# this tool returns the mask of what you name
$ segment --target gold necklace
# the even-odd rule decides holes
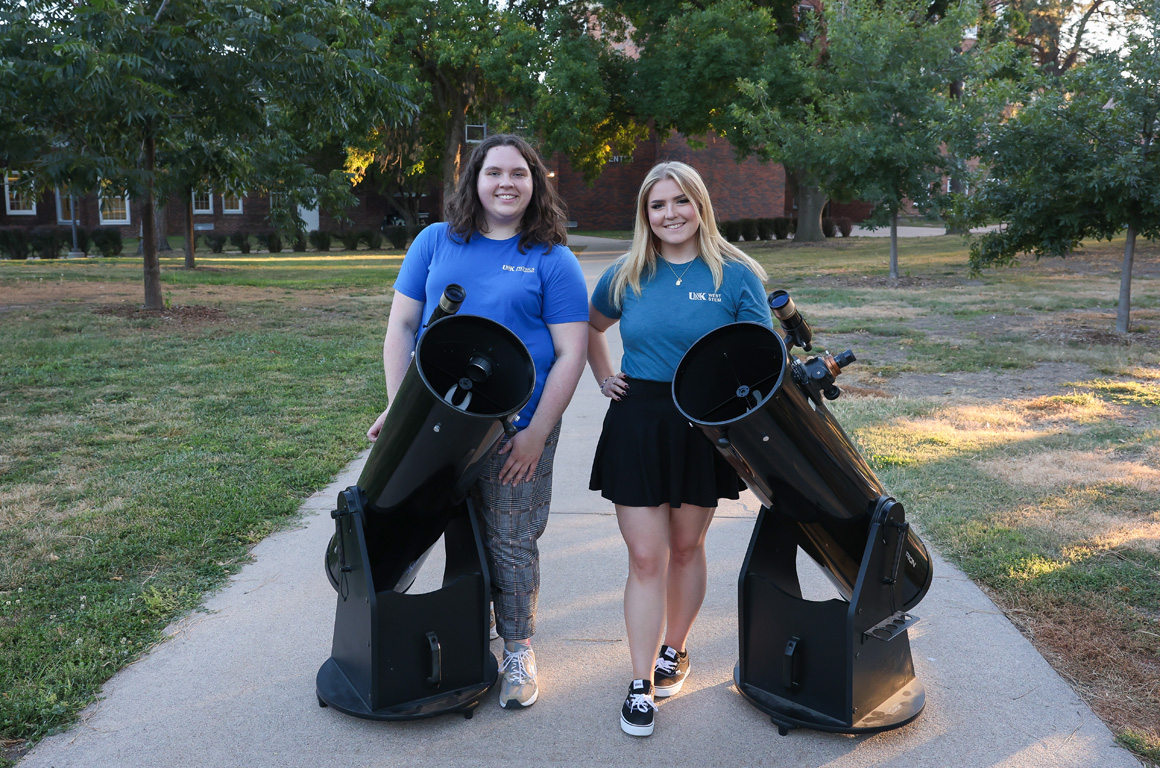
[[[679,276],[676,272],[672,265],[662,257],[661,259],[670,269],[677,279],[675,285],[680,286],[684,276],[689,270],[696,260],[696,257],[688,263],[689,265]]]

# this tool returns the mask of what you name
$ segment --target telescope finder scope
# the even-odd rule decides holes
[[[780,289],[772,292],[768,295],[768,302],[773,314],[777,319],[785,332],[791,347],[795,345],[808,352],[812,350],[812,330],[798,311],[787,291]]]
[[[453,283],[447,285],[438,305],[433,312],[428,322],[429,325],[447,316],[455,314],[459,309],[466,296],[465,290],[462,286]]]

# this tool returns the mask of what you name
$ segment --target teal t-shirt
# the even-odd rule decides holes
[[[721,326],[742,321],[756,322],[772,328],[771,314],[761,280],[743,263],[725,261],[722,285],[715,290],[710,268],[699,258],[690,264],[669,265],[659,258],[654,275],[642,275],[640,296],[627,287],[619,312],[613,308],[609,292],[613,277],[624,261],[617,260],[602,274],[592,294],[592,305],[605,316],[619,320],[624,352],[621,369],[631,378],[659,381],[672,381],[677,365],[691,346],[705,334]],[[681,277],[681,285],[676,285],[677,275]]]

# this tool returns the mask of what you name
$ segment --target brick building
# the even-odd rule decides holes
[[[586,185],[582,175],[572,169],[566,158],[558,155],[549,160],[549,170],[555,172],[558,190],[568,207],[570,225],[581,230],[632,229],[638,188],[647,173],[657,162],[678,161],[689,164],[701,174],[709,191],[716,216],[720,221],[747,218],[769,218],[787,215],[786,178],[781,165],[763,163],[751,158],[738,163],[729,142],[713,137],[706,139],[704,148],[694,149],[683,135],[675,134],[662,141],[654,134],[638,145],[631,156],[616,157],[608,164],[592,186]]]

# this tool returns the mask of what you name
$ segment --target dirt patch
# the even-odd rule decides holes
[[[141,307],[115,305],[98,307],[92,311],[96,314],[110,315],[126,319],[159,319],[174,324],[184,326],[225,321],[227,317],[226,312],[220,308],[201,306],[172,306],[159,309],[148,309]]]
[[[905,276],[897,278],[891,278],[887,276],[847,275],[832,275],[819,278],[815,281],[820,285],[829,285],[848,288],[903,288],[956,287],[963,284],[962,279],[943,279],[915,276]]]
[[[1059,394],[1072,391],[1070,387],[1065,386],[1067,382],[1081,381],[1093,377],[1093,371],[1089,366],[1077,363],[1045,362],[1026,369],[1012,370],[996,369],[972,372],[954,372],[927,374],[903,373],[882,383],[881,388],[896,396],[921,398],[925,397],[983,399],[988,401]]]

